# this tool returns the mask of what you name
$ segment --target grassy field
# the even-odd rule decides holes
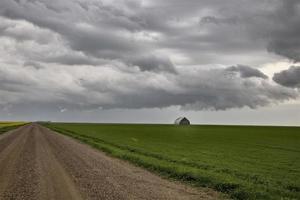
[[[227,194],[233,199],[300,199],[300,127],[266,127],[244,126],[184,126],[162,125],[88,124],[49,123],[48,127],[87,143],[112,155],[127,160],[165,176],[193,184],[193,185],[210,187]]]

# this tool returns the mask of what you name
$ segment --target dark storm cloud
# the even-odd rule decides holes
[[[266,52],[269,51],[299,62],[299,5],[298,1],[268,0],[241,1],[237,0],[193,0],[186,2],[180,0],[164,1],[144,1],[132,0],[128,1],[70,0],[61,1],[34,0],[0,0],[0,73],[0,105],[32,104],[65,109],[116,108],[146,108],[178,106],[184,109],[199,110],[204,109],[221,110],[246,107],[255,108],[298,98],[298,91],[271,82],[263,72],[249,66],[261,65],[275,59]],[[232,66],[240,62],[244,65]],[[210,65],[219,67],[208,69]]]
[[[200,18],[200,25],[204,26],[208,26],[212,29],[215,29],[215,32],[211,32],[212,36],[210,37],[222,38],[227,40],[230,42],[234,42],[237,38],[240,45],[244,44],[241,42],[244,41],[249,45],[248,49],[251,48],[251,42],[257,46],[261,43],[265,43],[265,48],[269,51],[288,58],[296,62],[300,62],[300,44],[299,40],[300,28],[300,1],[296,0],[280,0],[270,1],[266,0],[259,3],[247,4],[247,1],[240,2],[234,5],[231,5],[225,8],[221,12],[214,14],[217,16],[209,15]],[[227,36],[234,36],[234,38],[227,38]],[[228,44],[225,48],[231,49]],[[240,5],[244,3],[244,7]],[[246,40],[239,40],[244,38]]]
[[[273,85],[269,83],[264,79],[254,79],[244,78],[236,74],[229,73],[227,69],[215,69],[205,70],[197,69],[190,71],[179,71],[177,75],[172,73],[164,74],[158,74],[154,72],[142,71],[135,69],[126,71],[122,70],[123,66],[119,64],[121,66],[109,66],[98,68],[92,66],[83,68],[79,66],[72,66],[64,68],[53,66],[46,68],[44,67],[40,69],[16,67],[0,67],[1,76],[0,77],[1,105],[17,105],[22,104],[43,105],[47,105],[55,109],[62,107],[69,110],[107,108],[161,108],[171,106],[179,106],[183,109],[192,110],[224,110],[232,108],[238,108],[247,107],[254,108],[297,98],[298,94],[295,90],[277,85]]]
[[[274,27],[271,26],[270,31],[270,41],[268,46],[268,50],[274,52],[278,54],[286,57],[296,62],[300,62],[300,42],[299,38],[300,30],[300,1],[296,0],[287,0],[285,1],[281,1],[281,3],[277,8],[276,12],[269,14],[271,15],[267,16],[273,19],[269,21],[272,22]]]
[[[273,80],[279,84],[287,87],[296,88],[300,88],[300,66],[291,66],[289,69],[281,71],[282,72],[276,73],[274,74],[273,79]]]
[[[88,5],[88,11],[83,9],[77,2],[67,1],[66,2],[56,1],[51,2],[45,1],[37,1],[31,2],[23,1],[23,3],[5,0],[0,3],[4,5],[1,7],[0,12],[4,16],[13,19],[23,19],[34,24],[34,25],[51,30],[61,35],[72,49],[103,56],[114,57],[117,53],[131,51],[135,49],[137,45],[128,38],[122,35],[122,27],[120,26],[116,27],[110,23],[112,19],[121,23],[124,13],[122,16],[122,9],[113,9],[113,6],[102,6],[101,2],[93,1],[93,4]],[[76,18],[80,18],[82,20],[76,20]],[[103,22],[101,20],[109,20]],[[46,18],[42,16],[49,16]],[[58,8],[59,10],[53,9]]]
[[[219,110],[227,110],[225,109],[240,107],[238,108],[246,107],[255,108],[273,103],[296,98],[297,94],[296,92],[276,86],[273,86],[264,81],[257,83],[253,81],[241,78],[227,74],[227,70],[200,70],[193,73],[185,74],[180,77],[174,79],[172,83],[176,88],[168,88],[168,84],[164,84],[164,87],[156,87],[145,85],[141,88],[137,89],[138,93],[123,94],[121,98],[114,98],[117,100],[115,104],[103,106],[106,107],[126,107],[130,108],[153,107],[165,107],[175,105],[180,105],[183,109],[198,110],[206,109]]]
[[[245,78],[252,77],[257,77],[265,79],[269,78],[263,73],[257,69],[247,66],[241,65],[236,65],[238,66],[234,66],[227,68],[227,71],[236,72],[238,72],[239,73],[241,77]]]
[[[27,1],[17,1],[3,0],[0,4],[0,14],[11,19],[24,19],[40,27],[49,29],[61,35],[72,49],[99,57],[114,59],[125,59],[134,55],[139,56],[139,51],[151,51],[158,48],[171,48],[180,50],[189,55],[196,63],[203,62],[222,61],[224,56],[229,53],[236,54],[249,51],[255,55],[255,50],[260,51],[263,44],[265,49],[299,62],[299,49],[300,45],[298,39],[300,23],[299,17],[299,1],[294,0],[256,1],[243,1],[231,0],[226,2],[218,0],[206,1],[208,0],[183,2],[177,1],[149,1],[144,4],[138,1],[123,1],[116,3],[97,1]],[[157,32],[162,35],[158,43],[154,42],[139,41],[130,35],[143,31]],[[215,58],[208,58],[213,53]]]

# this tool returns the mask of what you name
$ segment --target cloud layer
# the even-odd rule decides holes
[[[1,94],[4,94],[0,104],[23,104],[24,102],[33,104],[46,104],[69,109],[121,108],[150,108],[157,107],[161,108],[171,106],[180,106],[184,109],[193,110],[209,109],[216,110],[224,110],[230,108],[236,108],[247,107],[254,108],[291,99],[295,99],[298,95],[296,91],[277,85],[273,85],[267,81],[264,77],[250,76],[245,77],[236,73],[232,73],[232,67],[221,69],[209,69],[205,70],[201,69],[181,70],[177,74],[169,73],[164,74],[154,72],[142,71],[138,68],[131,68],[121,63],[115,63],[115,65],[107,65],[100,68],[89,66],[82,67],[78,66],[70,66],[66,67],[56,66],[36,68],[35,66],[19,67],[1,67],[0,72]]]
[[[198,110],[206,109],[221,110],[246,107],[255,108],[298,98],[299,79],[295,75],[299,71],[296,66],[275,75],[272,80],[255,66],[285,58],[295,62],[300,62],[300,44],[298,39],[300,32],[300,3],[295,0],[280,0],[248,1],[230,0],[225,2],[220,0],[193,0],[184,3],[178,0],[166,1],[152,1],[124,0],[120,1],[78,0],[53,1],[41,0],[1,0],[0,5],[0,105],[4,109],[19,105],[34,106],[40,105],[50,109],[56,108],[59,110],[74,109],[121,108],[162,108],[172,106],[179,106],[183,109]]]

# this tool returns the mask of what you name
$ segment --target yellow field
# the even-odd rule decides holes
[[[19,125],[25,124],[28,122],[0,122],[0,128],[5,127]]]

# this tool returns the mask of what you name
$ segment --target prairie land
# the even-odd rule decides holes
[[[239,126],[223,126],[201,125],[185,126],[163,125],[103,124],[61,123],[50,123],[45,125],[56,131],[80,140],[113,156],[127,160],[165,177],[182,181],[197,186],[205,186],[227,194],[233,199],[300,199],[300,127]]]

